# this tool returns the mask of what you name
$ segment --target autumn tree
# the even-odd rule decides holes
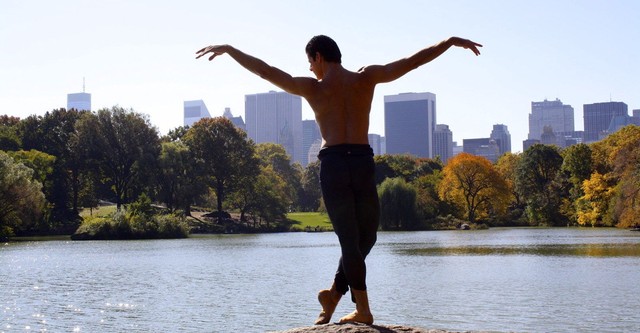
[[[594,167],[594,172],[590,179],[590,184],[583,186],[584,192],[582,199],[581,213],[584,221],[586,215],[592,217],[586,221],[599,221],[606,226],[628,227],[637,223],[637,217],[640,212],[640,194],[638,190],[640,183],[640,127],[635,125],[629,125],[608,136],[604,139],[591,145]],[[604,192],[608,195],[598,195]]]
[[[584,195],[583,186],[584,181],[591,177],[593,170],[593,166],[592,153],[591,148],[587,145],[582,143],[575,145],[569,146],[561,152],[563,159],[561,170],[562,172],[561,177],[564,177],[570,185],[568,195],[562,199],[562,211],[573,223],[578,221],[577,213],[578,209],[579,198]]]
[[[503,213],[509,201],[509,194],[507,184],[490,162],[485,158],[465,153],[461,153],[450,160],[443,170],[443,178],[439,185],[438,192],[441,199],[453,202],[464,210],[466,218],[473,223],[479,218],[485,218],[492,214],[498,214]]]
[[[194,161],[202,171],[202,180],[215,191],[217,199],[217,208],[219,212],[223,211],[223,203],[227,195],[231,194],[248,179],[255,179],[259,171],[259,163],[255,155],[255,147],[252,141],[248,140],[245,132],[235,127],[231,121],[223,117],[203,119],[194,124],[182,138],[193,154]],[[222,222],[221,214],[218,221]]]

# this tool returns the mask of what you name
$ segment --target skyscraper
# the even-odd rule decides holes
[[[531,102],[531,112],[529,115],[529,127],[528,140],[540,140],[546,126],[550,126],[554,134],[562,139],[566,136],[573,136],[574,130],[574,111],[573,107],[569,105],[564,105],[558,98],[554,101],[545,100],[541,102]],[[565,146],[561,142],[559,146]]]
[[[302,123],[303,138],[302,143],[303,162],[302,165],[305,166],[312,161],[309,160],[309,151],[312,145],[317,142],[321,143],[322,139],[318,126],[315,120],[303,120]]]
[[[87,111],[91,111],[91,94],[83,92],[79,93],[75,93],[67,94],[67,110],[75,109],[79,111],[85,110]]]
[[[209,118],[211,117],[207,108],[203,100],[194,100],[190,101],[184,101],[183,108],[184,106],[184,126],[192,126],[196,122],[203,118]]]
[[[475,139],[463,139],[463,152],[471,154],[478,156],[485,157],[493,163],[497,161],[500,155],[499,147],[496,141],[490,138],[479,138]]]
[[[500,156],[507,152],[511,152],[511,137],[507,126],[503,124],[495,124],[491,133],[490,136],[491,139],[495,140],[499,148],[499,152]]]
[[[434,157],[439,156],[441,161],[445,164],[453,157],[453,146],[454,146],[452,133],[448,125],[442,124],[437,124],[434,132],[433,139],[433,149]]]
[[[628,116],[628,106],[622,102],[604,102],[602,103],[584,104],[583,107],[584,131],[584,139],[585,143],[595,142],[607,135],[610,126],[615,117]]]
[[[386,153],[391,154],[402,154],[406,153],[414,155],[418,157],[433,157],[433,134],[435,130],[436,120],[436,97],[434,93],[425,92],[423,93],[406,93],[395,95],[384,96]]]
[[[300,97],[284,92],[280,92],[270,91],[270,92],[257,94],[245,95],[245,117],[247,132],[248,136],[257,143],[267,142],[281,144],[290,156],[292,161],[302,164],[306,159],[306,152],[303,152],[302,145],[303,141],[302,134],[302,102]]]

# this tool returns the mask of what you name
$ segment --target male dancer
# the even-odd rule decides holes
[[[370,311],[366,286],[366,272],[365,259],[376,241],[376,234],[379,223],[379,203],[375,183],[373,153],[368,142],[369,117],[375,86],[380,83],[390,82],[433,60],[453,46],[470,49],[478,56],[480,44],[461,38],[453,37],[419,51],[413,55],[384,65],[366,66],[354,73],[341,66],[341,54],[336,42],[326,36],[320,35],[312,38],[306,46],[306,52],[311,70],[317,78],[295,77],[229,45],[213,45],[198,50],[196,59],[211,53],[209,60],[226,53],[243,67],[289,93],[304,97],[313,109],[323,140],[323,147],[319,153],[321,185],[324,203],[341,246],[341,256],[338,269],[331,288],[319,291],[318,297],[322,310],[315,324],[328,323],[341,297],[350,289],[356,305],[356,310],[340,319],[339,323],[354,322],[372,324],[374,319]]]

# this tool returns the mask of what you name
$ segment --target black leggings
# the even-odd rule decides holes
[[[373,152],[369,145],[359,145],[346,144],[322,148],[318,156],[321,161],[320,172],[321,185],[324,203],[336,234],[339,239],[342,254],[334,281],[337,291],[344,295],[349,289],[366,290],[366,270],[365,259],[376,241],[376,234],[379,224],[379,203],[375,181],[375,166],[373,158]]]

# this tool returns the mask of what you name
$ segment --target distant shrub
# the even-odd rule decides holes
[[[72,239],[79,240],[96,239],[100,240],[113,239],[153,239],[184,238],[188,237],[189,229],[185,218],[174,214],[135,214],[129,211],[120,210],[106,217],[85,217],[83,222],[72,237]]]

